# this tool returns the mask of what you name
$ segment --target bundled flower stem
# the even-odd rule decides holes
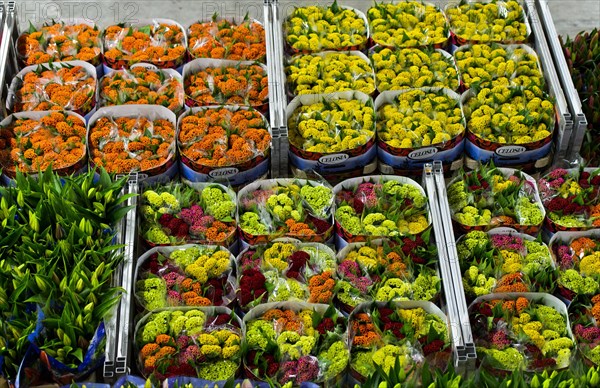
[[[203,22],[197,22],[191,25],[188,31],[189,41],[188,50],[193,58],[206,58],[240,60],[247,60],[264,62],[266,58],[265,29],[260,23],[250,20],[247,15],[240,23],[223,19],[219,19],[217,14],[214,14],[211,21]]]
[[[13,175],[17,169],[23,172],[36,173],[41,169],[47,169],[50,165],[55,170],[67,173],[75,172],[79,163],[85,161],[86,150],[85,143],[86,132],[85,123],[81,116],[62,111],[42,112],[39,116],[25,114],[12,117],[12,121],[8,125],[0,127],[0,162],[5,170],[4,172]]]
[[[30,65],[41,64],[56,61],[82,60],[97,65],[100,63],[100,56],[102,52],[101,46],[100,32],[96,26],[92,26],[82,23],[74,23],[68,24],[64,22],[55,23],[43,26],[38,30],[30,23],[28,31],[22,34],[17,41],[17,52],[26,65]]]

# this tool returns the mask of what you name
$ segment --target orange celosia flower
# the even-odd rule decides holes
[[[154,368],[157,360],[158,359],[154,356],[150,356],[144,360],[144,366],[146,369],[150,369]]]
[[[227,67],[207,68],[189,76],[184,80],[185,92],[197,105],[205,105],[224,104],[235,105],[260,106],[266,104],[268,99],[268,80],[266,72],[264,68],[258,65],[240,65],[235,67]]]
[[[7,171],[14,172],[17,168],[24,172],[36,172],[51,165],[56,170],[74,167],[85,154],[85,123],[77,117],[61,111],[54,111],[37,120],[29,119],[16,119],[9,125],[0,129],[0,137],[4,146],[0,151],[0,162]],[[74,149],[78,152],[73,154]],[[74,171],[65,171],[69,173]]]
[[[135,27],[122,27],[115,25],[108,27],[105,31],[104,36],[105,56],[109,62],[123,60],[129,63],[144,62],[150,62],[160,67],[174,67],[178,64],[183,62],[186,50],[185,43],[185,35],[181,28],[175,24],[162,24],[158,24]]]
[[[271,136],[268,131],[266,121],[262,115],[256,111],[240,110],[235,111],[225,108],[211,108],[194,113],[183,118],[181,124],[178,140],[182,154],[197,164],[212,167],[220,167],[236,165],[246,162],[260,155],[264,155],[270,147]]]
[[[69,25],[62,23],[53,23],[55,24],[45,26],[32,33],[25,33],[20,36],[17,42],[17,50],[19,54],[24,60],[26,65],[31,65],[45,63],[53,61],[62,61],[81,60],[89,62],[95,65],[99,64],[101,51],[100,31],[96,28],[83,24],[73,24]]]
[[[143,117],[120,117],[116,118],[102,117],[90,128],[90,149],[92,153],[94,163],[99,166],[103,166],[108,172],[119,173],[127,173],[135,171],[146,171],[162,166],[173,155],[174,147],[175,128],[171,122],[163,119],[149,120]],[[129,148],[130,141],[135,145],[133,150]],[[138,142],[142,144],[143,148],[139,146]]]
[[[166,75],[159,70],[154,70],[141,67],[137,67],[132,69],[113,72],[103,78],[100,87],[100,98],[102,106],[109,106],[127,104],[152,104],[164,106],[177,113],[183,108],[185,98],[183,88],[183,84],[180,79]]]
[[[573,241],[570,245],[571,249],[574,251],[575,255],[580,256],[586,252],[587,251],[595,248],[596,247],[596,243],[592,239],[585,237],[581,237],[574,240]]]
[[[150,343],[148,344],[147,344],[142,348],[141,353],[143,359],[156,353],[160,348],[159,344],[154,343]]]
[[[516,309],[519,314],[521,314],[529,305],[529,300],[523,297],[518,297],[516,301]]]
[[[166,356],[174,354],[176,351],[176,349],[174,347],[170,346],[163,346],[165,347],[161,347],[159,351],[154,355],[157,359],[159,359]]]
[[[309,281],[309,286],[310,296],[308,302],[311,303],[329,303],[333,296],[333,290],[335,286],[335,281],[332,276],[331,272],[327,271],[321,274],[311,277]]]
[[[171,336],[164,334],[159,334],[156,338],[156,343],[160,345],[166,345],[171,344],[175,342],[173,338]]]
[[[316,233],[314,230],[310,229],[309,225],[305,223],[295,221],[294,219],[289,219],[285,221],[285,223],[289,230],[289,234],[291,235],[306,236],[311,235],[315,235]]]
[[[75,66],[70,68],[65,67],[58,69],[53,69],[45,67],[41,67],[25,75],[22,80],[22,84],[16,93],[15,111],[35,111],[56,109],[60,110],[64,109],[76,111],[82,114],[88,113],[93,107],[93,98],[96,88],[96,79],[81,66]]]
[[[592,308],[591,311],[592,315],[593,315],[597,322],[600,321],[600,303],[595,303]]]
[[[239,24],[234,24],[225,20],[217,21],[214,20],[210,22],[192,24],[188,30],[189,42],[188,50],[196,58],[212,58],[238,60],[243,60],[264,61],[266,55],[265,32],[263,26],[259,23],[246,20]]]

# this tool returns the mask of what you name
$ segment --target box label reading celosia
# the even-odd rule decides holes
[[[239,169],[235,168],[224,168],[222,169],[218,169],[210,171],[208,175],[212,178],[226,178],[231,177],[235,175],[239,172]]]
[[[334,155],[329,155],[323,156],[319,158],[319,163],[322,164],[329,165],[333,165],[338,164],[348,159],[349,159],[349,155],[345,154],[332,154]]]
[[[428,148],[424,148],[413,151],[408,154],[408,158],[411,159],[416,160],[427,159],[438,153],[438,149],[435,147],[426,147]]]
[[[495,153],[500,156],[509,156],[518,155],[526,151],[526,148],[522,146],[505,146],[497,149],[496,149]]]

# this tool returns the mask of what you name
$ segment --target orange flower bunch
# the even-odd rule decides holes
[[[310,278],[309,282],[309,286],[310,296],[308,302],[311,303],[330,303],[333,296],[333,290],[335,286],[335,282],[330,271],[326,271]]]
[[[133,171],[147,171],[163,165],[174,152],[174,146],[175,128],[169,120],[159,119],[153,121],[143,117],[120,117],[116,118],[102,117],[90,128],[90,150],[94,163],[98,166],[102,166],[110,173],[127,173]]]
[[[149,370],[155,367],[157,361],[163,358],[176,353],[176,342],[174,338],[168,335],[164,334],[159,334],[156,338],[155,342],[146,344],[141,350],[141,355],[144,362],[144,367]]]
[[[128,104],[146,104],[161,105],[175,112],[180,111],[183,107],[185,98],[182,83],[179,79],[166,75],[162,72],[141,67],[136,67],[132,69],[113,72],[102,79],[100,87],[100,97],[103,106],[108,106]]]
[[[508,274],[502,277],[498,282],[494,291],[494,292],[498,293],[509,292],[528,292],[529,288],[525,282],[524,278],[522,273],[514,273],[512,274]]]
[[[593,219],[593,223],[591,224],[595,227],[600,227],[600,204],[596,204],[598,205],[591,206],[591,216]]]
[[[202,287],[201,283],[190,278],[186,278],[180,285],[181,296],[183,300],[187,306],[209,306],[212,304],[211,300],[207,298],[202,296]]]
[[[119,25],[114,25],[107,28],[104,35],[105,57],[110,61],[124,60],[131,63],[142,62],[163,63],[182,60],[186,52],[184,31],[177,24],[169,24],[157,23],[152,25],[147,25],[139,27],[127,27]],[[169,64],[164,67],[171,67]]]
[[[21,87],[17,90],[15,108],[15,112],[29,111],[61,110],[66,109],[86,114],[93,108],[96,85],[96,79],[81,66],[64,67],[57,69],[40,66],[35,70],[24,75]]]
[[[223,222],[219,221],[214,221],[211,227],[207,228],[206,236],[207,240],[212,241],[224,241],[228,237],[229,237],[235,228],[235,225],[229,225]]]
[[[246,18],[242,23],[238,24],[223,20],[217,21],[215,15],[212,21],[203,23],[195,23],[191,25],[188,32],[189,38],[189,51],[194,58],[206,58],[259,61],[264,61],[266,54],[265,33],[264,28],[260,23],[251,21]]]
[[[375,330],[375,326],[371,318],[368,314],[364,313],[358,313],[351,322],[352,330],[354,334],[353,345],[362,347],[369,348],[381,340],[380,336]]]
[[[591,312],[593,316],[597,322],[600,322],[600,294],[598,294],[593,297],[592,297],[591,301],[593,304],[591,311]]]
[[[60,61],[81,60],[95,64],[99,64],[101,51],[100,31],[96,27],[92,27],[85,24],[74,24],[68,25],[64,23],[55,23],[51,25],[44,26],[38,30],[31,28],[28,32],[21,35],[17,42],[17,50],[20,56],[23,58],[26,65],[32,65],[45,63],[55,61]]]
[[[581,237],[576,239],[571,242],[570,247],[573,251],[575,255],[579,257],[583,255],[585,252],[596,249],[596,242],[588,237]]]
[[[7,126],[0,128],[0,162],[4,168],[10,171],[20,170],[24,172],[37,172],[45,169],[51,165],[56,170],[73,166],[85,156],[85,140],[86,132],[85,123],[77,117],[61,111],[54,111],[38,119],[15,118],[13,122]]]
[[[270,146],[271,136],[267,129],[267,124],[263,116],[256,111],[240,109],[236,111],[226,108],[210,108],[188,115],[182,119],[179,137],[180,149],[184,156],[201,165],[213,167],[220,167],[240,164],[250,160],[259,155],[264,155]]]
[[[185,78],[184,82],[186,95],[191,99],[194,105],[207,105],[222,104],[235,105],[260,106],[266,104],[268,99],[268,77],[265,69],[259,65],[238,65],[236,66],[207,68],[191,75]]]
[[[316,233],[308,224],[294,220],[291,218],[287,220],[286,219],[285,223],[288,229],[288,233],[294,235],[300,236],[304,236],[315,235]]]
[[[288,310],[272,309],[264,312],[262,319],[266,321],[274,321],[276,330],[280,332],[287,331],[294,331],[300,333],[302,329],[301,321],[302,321],[298,314],[297,315],[294,311]]]

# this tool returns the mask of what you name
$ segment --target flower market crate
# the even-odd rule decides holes
[[[182,75],[173,69],[159,69],[154,65],[143,63],[138,63],[133,65],[128,69],[115,70],[102,77],[98,85],[96,98],[99,107],[123,105],[133,103],[142,105],[146,104],[161,105],[178,114],[182,113],[185,107],[185,98]]]
[[[551,237],[549,244],[550,249],[559,271],[559,275],[557,285],[557,296],[568,304],[576,298],[581,299],[590,298],[600,292],[600,286],[598,281],[600,273],[596,270],[597,264],[600,259],[600,231],[596,230],[587,230],[589,231],[569,232],[558,232]]]
[[[236,263],[236,270],[238,283],[237,294],[238,304],[243,312],[247,312],[252,308],[262,303],[267,303],[289,301],[306,301],[310,303],[319,303],[332,304],[338,278],[335,252],[329,247],[321,243],[310,243],[302,242],[296,239],[282,238],[268,243],[248,247],[237,256]]]
[[[431,218],[424,189],[412,179],[400,176],[385,175],[381,176],[370,176],[348,179],[335,186],[333,190],[336,201],[335,221],[336,225],[336,249],[341,249],[349,243],[366,241],[369,239],[386,237],[418,235],[431,227]]]
[[[375,159],[377,154],[377,149],[375,145],[375,114],[372,98],[362,92],[352,91],[331,93],[326,95],[302,95],[294,98],[288,106],[286,112],[290,147],[289,156],[291,165],[300,170],[314,170],[329,182],[340,181],[340,176],[355,173],[360,176]],[[321,137],[328,136],[331,140],[327,143],[321,143]]]
[[[14,77],[9,88],[6,104],[6,109],[11,112],[54,110],[57,106],[74,112],[89,119],[96,105],[97,78],[94,66],[84,61],[68,61],[66,62],[49,63],[27,66]]]
[[[248,61],[257,61],[266,64],[266,36],[264,26],[260,21],[246,17],[240,20],[222,17],[216,13],[210,20],[198,21],[190,25],[187,29],[188,44],[187,51],[191,59],[205,58],[224,59]]]
[[[375,109],[380,119],[377,126],[377,135],[378,157],[382,165],[388,166],[396,172],[413,171],[412,175],[418,175],[422,173],[423,166],[436,160],[441,160],[446,169],[462,157],[466,130],[466,124],[459,95],[449,89],[437,88],[421,88],[395,91],[387,91],[380,94],[375,101]],[[443,121],[436,118],[439,112],[435,104],[435,98],[445,98],[444,104],[452,104],[445,113],[448,119]],[[409,107],[401,107],[401,101],[409,100]],[[424,101],[428,102],[429,107],[418,108],[415,104],[426,105]],[[423,120],[416,119],[415,113],[420,113]],[[410,124],[404,124],[404,120],[410,118]],[[421,133],[419,127],[424,127]]]
[[[442,305],[441,292],[441,276],[439,271],[437,250],[430,238],[430,234],[428,230],[421,236],[411,236],[393,240],[383,239],[377,239],[367,242],[350,243],[337,253],[339,282],[337,288],[336,301],[341,311],[350,313],[362,303],[374,301],[380,302],[414,300],[428,301]]]
[[[475,160],[485,163],[492,161],[499,166],[515,166],[534,162],[547,156],[552,151],[552,140],[556,125],[556,108],[549,96],[538,88],[539,94],[527,89],[512,87],[502,87],[501,91],[494,92],[491,88],[483,88],[478,91],[472,88],[465,92],[461,98],[467,124],[467,140],[465,146],[465,152],[467,156]],[[502,112],[509,102],[501,104],[495,102],[491,106],[481,100],[487,98],[489,94],[493,94],[494,99],[498,98],[510,100],[510,106],[514,108],[511,114],[505,116]],[[514,132],[518,129],[524,132],[523,136],[508,137],[512,136],[510,131],[503,130],[502,135],[496,138],[491,132],[501,130],[503,125],[515,126]],[[493,109],[493,117],[498,117],[498,120],[493,119],[491,114],[487,115],[483,114],[485,107]],[[529,123],[525,117],[529,117],[533,113],[537,114],[538,119]],[[489,130],[489,134],[483,134]]]
[[[426,87],[445,88],[458,92],[460,88],[460,75],[453,56],[447,50],[424,48],[390,48],[376,45],[369,50],[369,56],[373,64],[377,81],[377,91],[381,93],[387,91]]]
[[[478,297],[492,293],[513,292],[546,292],[552,294],[556,286],[557,274],[555,262],[547,245],[540,240],[507,227],[494,228],[488,232],[478,231],[472,231],[458,238],[456,243],[462,276],[462,281],[468,303]]]
[[[449,182],[447,186],[447,192],[455,233],[458,235],[467,233],[473,230],[487,231],[496,227],[510,227],[522,233],[536,235],[540,232],[545,215],[545,210],[540,199],[536,182],[530,175],[514,169],[497,167],[481,166],[478,170],[463,172]],[[496,205],[501,205],[499,211]]]
[[[137,261],[135,272],[135,296],[138,307],[145,312],[167,307],[202,306],[225,306],[232,307],[237,286],[233,271],[235,258],[231,252],[222,246],[185,244],[181,246],[167,246],[153,248],[141,256]]]
[[[268,242],[280,237],[289,237],[296,238],[304,242],[310,242],[329,243],[333,236],[334,193],[328,184],[311,180],[279,178],[257,181],[246,186],[238,192],[238,212],[237,221],[240,237],[240,248],[244,249],[249,245],[254,245]]]
[[[177,376],[197,377],[209,380],[225,380],[238,374],[241,363],[241,348],[242,340],[245,336],[245,325],[238,316],[226,307],[172,307],[156,310],[149,313],[137,321],[133,343],[137,355],[136,364],[143,377],[154,377],[160,380]]]
[[[229,105],[221,106],[212,105],[204,107],[194,107],[185,112],[179,119],[177,144],[180,156],[180,168],[182,177],[194,182],[204,182],[208,181],[225,182],[238,189],[247,184],[266,177],[269,171],[272,143],[272,132],[269,123],[263,114],[250,107]],[[221,129],[216,130],[219,125]]]
[[[190,387],[207,388],[222,388],[229,387],[229,380],[216,381],[189,377],[173,377],[165,380],[163,384],[164,388]],[[242,386],[246,387],[246,386],[254,388],[270,388],[271,386],[266,382],[262,382],[243,379],[235,379],[233,382],[235,387]],[[249,383],[249,385],[244,385]]]
[[[578,298],[575,302],[570,304],[568,308],[572,331],[577,345],[578,352],[586,365],[591,368],[600,364],[599,351],[600,351],[598,338],[600,334],[600,329],[597,324],[600,320],[600,296],[597,294],[590,298]]]
[[[149,247],[186,244],[185,243],[221,245],[235,251],[237,240],[237,226],[235,220],[237,212],[237,200],[236,193],[230,188],[217,183],[199,182],[191,182],[184,180],[179,182],[146,186],[142,192],[139,207],[140,214],[139,235]]]
[[[286,14],[282,20],[283,39],[286,51],[290,54],[307,54],[330,50],[337,51],[364,51],[367,47],[370,37],[369,25],[366,15],[358,9],[344,5],[339,5],[337,1],[324,6],[320,5],[315,5],[299,7],[284,7]],[[319,23],[327,22],[328,29],[323,29]],[[344,45],[343,33],[348,35],[347,43]],[[313,34],[319,36],[314,38]],[[312,27],[316,27],[316,32]],[[311,27],[307,29],[307,25]]]
[[[200,58],[191,61],[185,65],[183,71],[184,85],[186,96],[186,105],[190,107],[221,105],[235,105],[250,106],[264,114],[268,111],[269,94],[268,75],[267,67],[263,64],[251,61],[241,61],[218,59]]]
[[[490,44],[472,44],[458,47],[453,54],[460,76],[461,84],[464,89],[469,89],[471,84],[495,86],[511,86],[516,87],[520,86],[529,87],[536,86],[546,89],[546,82],[537,53],[531,46],[524,44],[517,44],[505,45],[492,43]],[[496,72],[486,70],[486,66],[491,66]],[[478,64],[476,60],[484,60],[483,64]]]
[[[451,30],[453,43],[460,45],[471,43],[491,43],[518,44],[528,42],[532,31],[522,1],[507,1],[489,0],[477,1],[467,0],[449,2],[444,9]],[[479,20],[485,14],[485,22],[481,22],[481,28],[479,25],[472,29],[467,28],[466,24],[472,20]],[[519,23],[517,27],[507,33],[504,28],[499,28],[514,22]],[[498,20],[503,20],[504,24],[499,24]]]
[[[549,172],[538,180],[540,195],[546,209],[546,217],[544,225],[545,230],[551,234],[561,231],[581,231],[600,227],[600,202],[598,195],[600,184],[600,169],[589,167],[568,169],[556,168]]]
[[[176,21],[163,18],[154,18],[152,19],[140,19],[133,23],[123,23],[107,27],[103,33],[103,43],[104,73],[107,74],[114,70],[119,70],[123,68],[128,68],[135,63],[146,62],[163,69],[175,69],[181,74],[186,59],[187,39],[185,29]],[[141,49],[137,49],[141,45]]]
[[[480,366],[500,376],[505,376],[515,370],[533,371],[543,369],[548,370],[568,368],[574,355],[575,343],[566,306],[557,298],[547,293],[498,293],[479,297],[468,308]],[[488,323],[493,318],[493,324]]]
[[[377,45],[394,48],[408,48],[432,46],[436,48],[441,48],[447,45],[451,36],[447,21],[441,9],[433,3],[416,1],[397,1],[386,3],[377,3],[366,11],[371,33],[371,45]],[[425,20],[431,15],[432,23]],[[408,21],[406,15],[410,15]]]
[[[250,310],[243,319],[246,330],[244,345],[244,370],[246,377],[255,380],[275,379],[281,384],[291,381],[296,385],[306,382],[316,383],[320,386],[337,386],[343,382],[350,357],[346,333],[346,320],[341,313],[330,305],[301,302],[279,302],[260,305]]]
[[[49,62],[55,62],[78,60],[86,61],[95,67],[98,78],[102,76],[103,72],[102,62],[103,44],[101,32],[95,24],[86,18],[70,18],[68,19],[59,19],[47,24],[29,22],[30,27],[28,31],[22,33],[17,40],[16,47],[18,64],[23,68],[27,66],[41,64]],[[62,41],[64,36],[68,37],[61,45],[60,52],[49,51],[48,47]],[[81,42],[79,35],[88,37],[85,42]],[[75,55],[71,50],[76,50]]]
[[[375,372],[375,365],[381,367],[387,374],[390,370],[396,357],[400,358],[400,365],[407,374],[407,382],[420,382],[420,369],[426,359],[430,367],[444,370],[452,363],[452,341],[448,318],[439,307],[430,302],[422,301],[400,301],[396,302],[381,302],[363,303],[357,306],[348,319],[348,335],[351,352],[350,369],[350,381],[361,385],[371,373]]]
[[[23,172],[35,174],[51,166],[58,175],[68,175],[82,172],[87,169],[86,134],[85,119],[77,113],[64,111],[32,111],[28,112],[13,113],[0,122],[0,163],[2,167],[2,180],[6,183],[15,178],[17,169]],[[51,152],[43,152],[44,147],[49,147]]]
[[[324,51],[311,54],[298,54],[288,59],[285,68],[286,93],[290,102],[295,96],[309,94],[327,94],[345,91],[359,91],[372,96],[376,92],[375,81],[375,74],[369,58],[363,53],[359,51],[340,52],[336,51]],[[318,85],[318,80],[325,81],[324,85]],[[333,68],[328,71],[324,69],[330,68],[333,62]],[[351,70],[350,67],[356,67],[357,71]],[[342,83],[338,82],[343,75]]]
[[[91,165],[105,168],[108,172],[120,174],[127,174],[134,172],[146,175],[145,183],[149,184],[172,179],[178,172],[176,160],[176,117],[174,113],[163,106],[142,105],[124,105],[100,108],[93,114],[88,123],[88,143]]]

